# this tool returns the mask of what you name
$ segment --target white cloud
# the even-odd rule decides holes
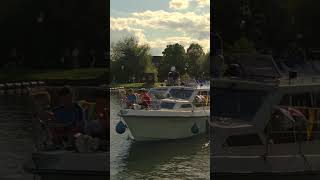
[[[191,43],[196,43],[200,44],[203,48],[205,52],[209,51],[210,47],[210,39],[205,39],[201,40],[189,37],[183,36],[176,36],[174,37],[168,37],[164,39],[158,39],[148,42],[148,43],[151,47],[155,49],[159,49],[161,51],[160,54],[165,49],[167,45],[171,44],[178,43],[184,46],[185,50],[187,50],[187,49]]]
[[[203,15],[203,14],[200,15],[193,12],[188,12],[184,13],[178,12],[168,12],[161,10],[159,11],[148,11],[137,13],[133,13],[132,15],[139,20],[139,25],[143,26],[143,27],[156,29],[173,30],[181,32],[189,35],[193,35],[197,36],[203,33],[203,32],[207,32],[209,35],[210,29],[210,14],[208,13]]]
[[[189,6],[189,0],[171,0],[169,3],[169,7],[173,9],[179,10],[188,8]]]
[[[210,6],[210,0],[196,0],[199,7],[203,7]]]
[[[160,55],[164,49],[168,44],[178,43],[184,45],[187,49],[192,42],[199,43],[203,47],[205,51],[208,51],[210,47],[210,13],[202,14],[198,14],[194,12],[169,12],[160,10],[158,11],[148,11],[132,13],[130,17],[122,18],[117,18],[111,17],[110,21],[111,35],[111,41],[116,41],[124,37],[129,36],[135,36],[140,43],[145,44],[145,43],[149,44],[152,49],[152,54],[156,55]],[[156,31],[160,29],[164,33],[158,38],[148,39],[146,33],[143,29],[150,29]],[[179,33],[175,36],[166,37],[165,34],[166,31],[171,32],[177,32]]]

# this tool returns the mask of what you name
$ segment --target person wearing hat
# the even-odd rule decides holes
[[[144,88],[142,88],[141,90],[140,88],[140,93],[139,97],[140,95],[140,100],[142,108],[147,109],[151,107],[151,98],[147,92],[148,91]]]

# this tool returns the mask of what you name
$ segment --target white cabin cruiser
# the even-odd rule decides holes
[[[277,176],[281,175],[312,174],[320,174],[320,150],[319,135],[320,125],[320,83],[315,82],[311,83],[302,81],[297,83],[270,82],[264,82],[238,78],[218,78],[213,80],[214,94],[214,101],[212,114],[210,123],[211,147],[211,171],[213,177],[250,175]]]
[[[132,137],[135,141],[151,141],[158,140],[179,139],[186,138],[204,133],[206,130],[206,125],[210,115],[210,87],[208,86],[189,87],[181,86],[172,86],[167,88],[160,87],[158,90],[163,90],[164,97],[160,98],[153,98],[151,108],[147,109],[122,109],[118,114],[129,129],[131,133]],[[148,92],[153,92],[157,89],[152,89]]]

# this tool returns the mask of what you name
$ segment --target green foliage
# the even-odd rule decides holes
[[[154,66],[151,59],[150,48],[148,45],[139,45],[137,40],[132,37],[128,37],[123,39],[112,45],[111,54],[111,79],[116,80],[116,82],[127,82],[134,75],[136,78],[135,82],[141,82],[141,78],[144,73],[154,73],[156,82],[158,81],[158,77],[162,80],[166,79],[169,72],[172,66],[175,66],[177,71],[182,75],[186,74],[189,76],[196,78],[200,78],[204,75],[209,76],[210,72],[210,66],[209,53],[205,54],[202,48],[199,44],[193,43],[191,44],[186,52],[183,46],[177,43],[168,45],[162,52],[163,56],[160,61],[160,65],[158,69]]]
[[[222,36],[224,45],[225,53],[228,49],[227,44],[232,45],[242,37],[245,36],[254,44],[257,51],[270,48],[277,54],[283,52],[290,42],[297,42],[300,47],[307,48],[319,47],[320,33],[319,35],[320,27],[318,20],[320,17],[319,9],[320,1],[314,0],[287,0],[249,1],[249,7],[252,15],[248,17],[242,15],[240,9],[242,1],[239,0],[235,1],[217,1],[214,6],[216,31]],[[243,19],[246,21],[244,29],[240,29],[240,23]],[[297,34],[302,34],[301,39],[297,38]],[[252,49],[250,44],[249,47],[244,49]],[[241,44],[236,46],[243,47]]]
[[[201,72],[203,72],[205,76],[206,77],[210,77],[210,52],[206,53],[205,55],[201,56],[200,61],[201,65],[200,63],[200,68]]]
[[[247,38],[243,37],[242,37],[237,41],[235,42],[232,50],[237,52],[241,52],[252,53],[256,52],[255,46],[253,42],[248,40]]]
[[[150,48],[148,45],[139,45],[137,39],[133,37],[127,37],[122,40],[117,42],[117,43],[112,45],[111,54],[111,73],[118,81],[122,82],[126,82],[132,79],[133,76],[136,77],[136,81],[140,79],[144,73],[149,73],[153,72],[156,73],[156,69],[153,65],[151,61],[152,55],[151,57]]]
[[[186,54],[185,50],[183,46],[177,43],[175,44],[167,45],[167,46],[162,53],[163,55],[162,61],[160,62],[160,66],[159,73],[161,77],[166,77],[172,66],[175,66],[177,71],[184,75],[187,60],[186,62]]]
[[[194,43],[192,43],[187,50],[187,56],[188,70],[187,68],[188,73],[193,77],[197,77],[195,78],[201,77],[203,71],[202,70],[202,65],[204,61],[205,63],[204,58],[203,60],[205,54],[202,47],[198,44]]]
[[[15,71],[9,70],[2,70],[0,74],[0,80],[4,80],[4,81],[8,80],[12,81],[13,80],[21,81],[26,80],[87,80],[103,78],[103,79],[107,80],[108,75],[107,77],[108,71],[104,68],[100,68],[82,69],[62,70],[52,69],[34,70],[28,69],[22,68],[24,69],[16,69]]]

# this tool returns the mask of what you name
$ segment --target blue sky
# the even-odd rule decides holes
[[[186,49],[191,43],[198,43],[203,47],[205,51],[209,51],[210,39],[210,0],[111,0],[110,5],[111,10],[110,13],[111,44],[129,36],[134,36],[138,39],[140,44],[149,44],[153,55],[160,55],[166,46],[167,44],[178,43],[184,45]]]

